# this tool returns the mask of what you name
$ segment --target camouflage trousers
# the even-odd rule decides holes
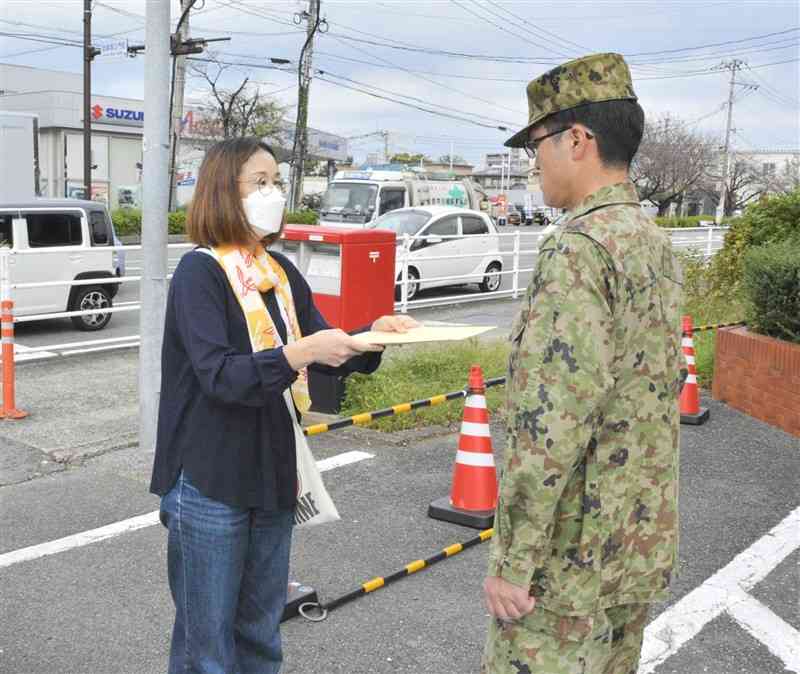
[[[531,614],[517,621],[511,622],[491,621],[480,674],[636,674],[640,655],[649,604],[632,604],[612,607],[590,616],[564,617],[537,607]]]

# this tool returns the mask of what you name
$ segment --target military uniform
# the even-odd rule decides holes
[[[681,276],[668,236],[642,212],[635,187],[627,182],[600,189],[569,212],[555,233],[540,245],[538,265],[510,335],[512,346],[507,383],[508,438],[503,463],[488,573],[530,590],[537,600],[534,612],[517,621],[491,622],[482,671],[488,674],[595,674],[635,674],[649,604],[664,598],[677,557],[678,531],[677,503],[679,415],[677,402],[684,364],[681,349]]]

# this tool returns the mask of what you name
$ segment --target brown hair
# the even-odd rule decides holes
[[[207,152],[200,168],[195,191],[187,212],[186,229],[189,239],[198,246],[209,247],[223,245],[251,246],[258,240],[247,220],[240,195],[238,181],[243,166],[256,151],[263,150],[276,159],[273,149],[255,137],[244,137],[224,140],[214,144]],[[283,223],[280,231],[260,240],[265,246],[269,246],[280,237],[283,227]]]

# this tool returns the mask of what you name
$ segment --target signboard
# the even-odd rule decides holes
[[[95,41],[93,46],[100,51],[99,57],[107,59],[120,58],[128,57],[128,39],[117,39],[115,40],[107,40]]]
[[[103,105],[94,101],[90,108],[91,122],[99,124],[117,124],[129,126],[143,126],[144,118],[144,114],[143,110],[132,109],[110,105]]]

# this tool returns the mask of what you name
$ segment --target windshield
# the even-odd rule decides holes
[[[321,210],[323,214],[336,209],[341,212],[354,213],[367,213],[370,209],[374,210],[377,187],[373,185],[354,183],[330,183],[322,199]]]
[[[414,235],[428,222],[431,217],[431,213],[424,210],[412,210],[408,211],[392,211],[383,215],[370,224],[370,228],[385,229],[394,231],[399,237],[405,234]]]

